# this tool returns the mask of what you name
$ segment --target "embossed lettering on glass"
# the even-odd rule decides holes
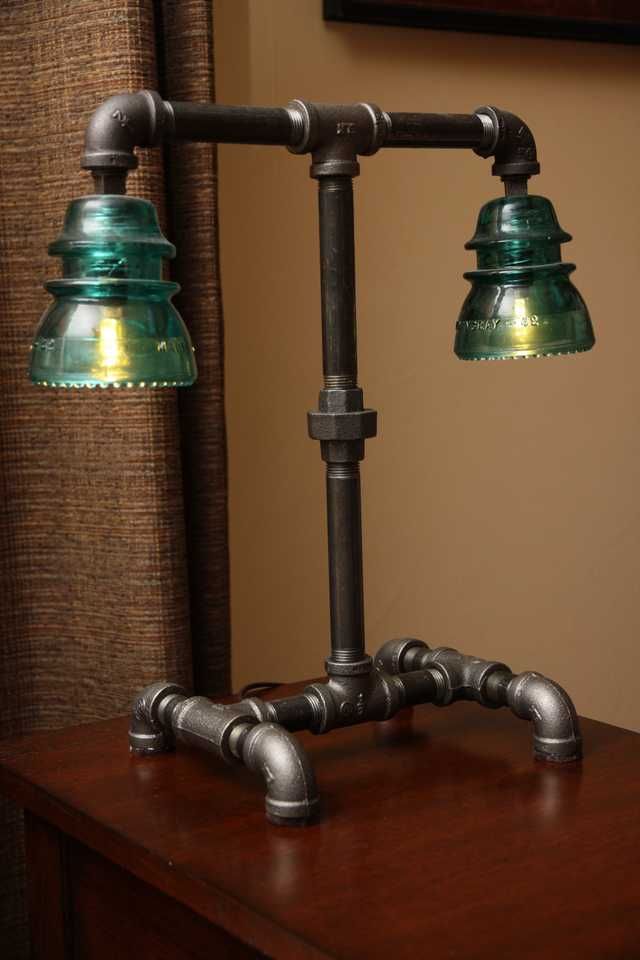
[[[473,284],[458,318],[454,350],[457,356],[467,360],[529,358],[573,353],[589,350],[594,344],[594,335],[587,307],[568,276],[576,266],[562,262],[560,245],[572,238],[560,227],[551,203],[543,197],[525,195],[495,199],[484,205],[480,212],[476,232],[466,246],[477,253],[477,269],[463,274]]]

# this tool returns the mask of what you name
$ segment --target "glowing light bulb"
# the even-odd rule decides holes
[[[182,386],[194,383],[197,373],[193,348],[186,328],[170,299],[179,289],[177,284],[162,280],[162,258],[174,256],[175,248],[162,236],[153,204],[141,199],[116,194],[81,198],[70,203],[61,236],[50,246],[50,253],[63,256],[63,277],[46,285],[55,298],[41,320],[31,351],[30,376],[35,384],[72,387],[87,386]]]

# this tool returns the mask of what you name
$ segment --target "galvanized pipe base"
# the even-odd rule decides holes
[[[311,683],[300,695],[272,701],[250,698],[233,705],[220,705],[200,696],[189,697],[183,689],[170,683],[156,683],[146,688],[134,702],[129,737],[131,751],[143,757],[168,751],[179,741],[204,749],[231,763],[239,762],[262,776],[266,786],[265,805],[267,818],[276,825],[308,825],[319,815],[319,797],[309,757],[290,731],[306,729],[318,734],[372,720],[388,720],[404,707],[428,702],[442,707],[458,700],[473,700],[488,708],[508,706],[516,716],[533,722],[534,755],[537,759],[562,763],[579,759],[583,751],[577,715],[570,697],[557,683],[530,671],[514,676],[505,664],[467,656],[449,648],[430,649],[423,641],[407,638],[387,642],[372,661],[369,657],[359,665],[345,664],[341,674],[334,671],[326,683]]]

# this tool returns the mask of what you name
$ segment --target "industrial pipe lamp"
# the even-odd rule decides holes
[[[528,179],[539,172],[535,142],[527,125],[515,115],[487,106],[467,115],[385,113],[373,104],[329,105],[294,100],[285,108],[236,107],[163,101],[157,93],[146,91],[112,97],[97,108],[88,125],[83,166],[94,175],[95,193],[70,203],[62,234],[49,251],[62,257],[62,278],[46,284],[55,299],[42,318],[32,347],[30,375],[33,383],[57,387],[166,387],[190,385],[197,376],[193,349],[186,327],[170,301],[178,286],[162,279],[161,263],[176,252],[161,233],[152,203],[125,195],[127,173],[138,164],[133,148],[159,145],[164,139],[282,145],[294,153],[311,155],[311,176],[318,180],[324,380],[318,409],[308,414],[309,436],[319,441],[326,466],[331,636],[326,683],[312,683],[299,695],[268,701],[253,696],[233,705],[220,705],[163,681],[149,686],[134,701],[129,737],[131,751],[144,757],[173,749],[177,740],[190,743],[262,774],[266,788],[266,815],[274,824],[304,825],[318,816],[319,798],[309,758],[291,732],[307,729],[319,735],[338,727],[392,718],[401,708],[426,702],[444,706],[458,700],[474,700],[489,709],[507,705],[518,717],[532,721],[534,754],[538,759],[563,763],[581,758],[581,738],[575,709],[567,693],[554,682],[532,671],[514,675],[504,663],[486,661],[412,638],[388,640],[372,659],[365,650],[359,461],[363,459],[365,440],[376,434],[376,412],[365,408],[357,378],[354,232],[352,180],[359,172],[358,155],[372,155],[382,148],[465,148],[494,159],[492,173],[502,178],[506,194],[482,207],[475,234],[466,246],[477,253],[477,269],[464,275],[472,284],[457,323],[454,350],[461,359],[473,360],[541,357],[583,351],[593,347],[594,338],[587,307],[568,277],[574,266],[561,261],[560,245],[568,240],[547,198],[527,195]]]

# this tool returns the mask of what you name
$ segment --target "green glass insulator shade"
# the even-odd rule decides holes
[[[588,350],[594,345],[595,339],[587,307],[569,277],[575,265],[561,262],[560,245],[572,238],[559,226],[553,206],[546,198],[535,196],[512,196],[492,200],[481,208],[475,235],[465,246],[476,251],[478,269],[463,274],[471,283],[471,289],[464,303],[457,323],[454,351],[459,358],[469,360],[527,358],[573,353]]]
[[[73,200],[68,208],[62,234],[49,248],[50,254],[62,256],[62,277],[45,284],[54,299],[40,321],[31,351],[30,378],[36,384],[61,387],[144,387],[185,386],[194,383],[197,373],[193,347],[186,326],[170,299],[179,289],[177,284],[162,280],[162,259],[175,256],[175,249],[161,233],[154,205],[144,199],[115,195],[99,195]]]

